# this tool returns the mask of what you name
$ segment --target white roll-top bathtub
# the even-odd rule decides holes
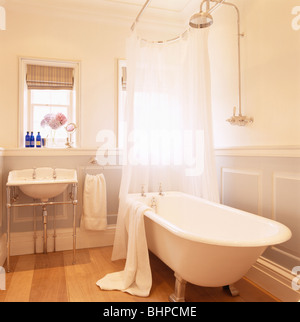
[[[145,198],[137,194],[130,194],[129,198],[142,202],[154,210],[145,212],[145,225],[148,247],[151,251],[175,272],[176,281],[175,292],[169,298],[173,301],[184,301],[185,282],[207,287],[217,287],[231,285],[242,278],[265,250],[269,246],[283,243],[291,238],[291,231],[285,226],[277,222],[249,213],[192,196],[177,192],[168,192],[161,196],[157,193],[147,194]]]

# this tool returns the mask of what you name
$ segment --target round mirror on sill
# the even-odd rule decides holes
[[[65,126],[65,130],[67,131],[68,135],[67,140],[65,144],[65,145],[67,148],[71,148],[73,147],[72,134],[74,134],[75,133],[77,129],[77,125],[74,123],[70,123]]]

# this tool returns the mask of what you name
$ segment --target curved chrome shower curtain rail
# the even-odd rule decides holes
[[[148,6],[150,4],[151,0],[147,0],[146,2],[139,13],[132,26],[131,27],[132,32],[134,30],[136,25],[139,20],[139,19],[145,10]]]
[[[203,0],[201,3],[200,9],[202,10],[202,8],[204,3],[207,3],[207,12],[210,13],[217,9],[220,5],[224,4],[228,4],[230,3],[226,3],[225,0]],[[131,27],[131,30],[134,31],[136,26],[139,21],[140,18],[146,9],[149,5],[151,1],[152,0],[147,0],[142,8],[139,13]],[[178,36],[174,38],[162,41],[151,41],[152,43],[156,43],[160,44],[165,43],[172,42],[177,40],[184,36],[184,35],[188,30],[188,29]],[[211,9],[210,7],[210,2],[216,2],[216,3]]]
[[[207,7],[208,13],[211,13],[216,9],[222,4],[226,1],[224,0],[203,0],[201,4],[200,10],[201,9],[202,11],[203,4],[206,3],[207,3]],[[132,31],[135,29],[136,25],[139,21],[140,18],[146,9],[149,5],[151,1],[152,0],[147,0],[140,11],[133,24],[132,24],[131,29]],[[210,2],[216,2],[216,3],[211,9],[210,7]]]
[[[138,23],[140,18],[146,9],[149,5],[151,1],[152,0],[147,0],[139,13],[131,27],[131,30],[134,31],[137,23]],[[180,35],[174,38],[164,41],[151,41],[151,43],[155,43],[160,44],[168,42],[172,42],[177,40],[181,37],[187,32],[185,31]],[[144,39],[142,39],[145,41],[148,41]],[[208,0],[204,0],[206,1]]]

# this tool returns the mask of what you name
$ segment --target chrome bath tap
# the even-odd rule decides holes
[[[141,188],[141,195],[142,197],[146,197],[145,190],[145,185],[142,185]]]
[[[164,193],[162,187],[162,183],[160,183],[159,188],[159,194],[160,196],[164,196]]]
[[[154,196],[151,200],[151,205],[150,206],[153,210],[154,208],[155,213],[157,213],[157,206],[156,199]]]

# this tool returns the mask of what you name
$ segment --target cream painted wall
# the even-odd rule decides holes
[[[96,21],[80,20],[74,20],[69,17],[63,17],[45,13],[40,16],[34,12],[15,10],[11,10],[7,4],[7,31],[0,33],[0,111],[1,115],[0,122],[0,146],[7,148],[18,147],[18,57],[22,56],[29,57],[53,58],[71,60],[77,60],[81,62],[81,114],[80,127],[82,142],[82,147],[96,147],[96,136],[99,130],[104,129],[115,130],[115,119],[116,95],[115,90],[117,67],[117,59],[125,57],[125,40],[129,29],[121,25],[117,26]]]
[[[246,128],[232,127],[225,120],[232,115],[233,106],[237,105],[237,60],[236,15],[232,7],[223,6],[214,13],[214,23],[211,28],[210,41],[215,146],[219,148],[245,146],[295,146],[300,144],[300,133],[298,126],[300,119],[300,30],[293,30],[292,21],[295,17],[292,13],[292,9],[299,4],[299,0],[233,0],[241,10],[241,29],[246,35],[241,41],[242,77],[242,91],[243,113],[255,118],[254,124]],[[0,146],[7,148],[18,147],[18,57],[22,56],[76,60],[81,61],[81,110],[80,131],[83,148],[97,148],[96,137],[98,131],[103,129],[114,130],[116,126],[117,97],[116,93],[117,59],[125,57],[125,40],[129,33],[130,22],[116,25],[116,20],[101,22],[84,18],[76,20],[69,16],[47,13],[40,16],[29,10],[16,10],[7,3],[7,31],[0,33],[0,114]]]
[[[117,60],[126,58],[126,40],[130,33],[130,27],[134,19],[129,19],[124,12],[124,19],[98,19],[95,14],[82,13],[82,15],[67,15],[59,12],[47,11],[36,8],[6,4],[7,19],[7,31],[0,33],[0,112],[3,116],[0,120],[0,146],[7,148],[18,148],[18,93],[19,89],[18,70],[18,57],[48,58],[52,59],[75,60],[81,62],[81,115],[79,127],[82,148],[95,148],[99,146],[95,139],[99,130],[110,130],[114,131],[117,127]],[[162,32],[160,28],[155,28],[154,34],[161,36]],[[167,36],[171,30],[167,30]]]
[[[292,20],[296,18],[292,13],[292,9],[300,3],[296,0],[235,0],[234,2],[241,10],[241,31],[245,33],[245,37],[241,39],[242,81],[242,95],[243,113],[255,118],[254,124],[246,128],[233,127],[225,121],[232,115],[233,106],[237,105],[237,65],[236,14],[233,8],[223,6],[214,13],[214,23],[212,27],[210,36],[214,127],[215,147],[261,146],[300,146],[300,133],[299,128],[300,112],[300,31],[292,29]]]

